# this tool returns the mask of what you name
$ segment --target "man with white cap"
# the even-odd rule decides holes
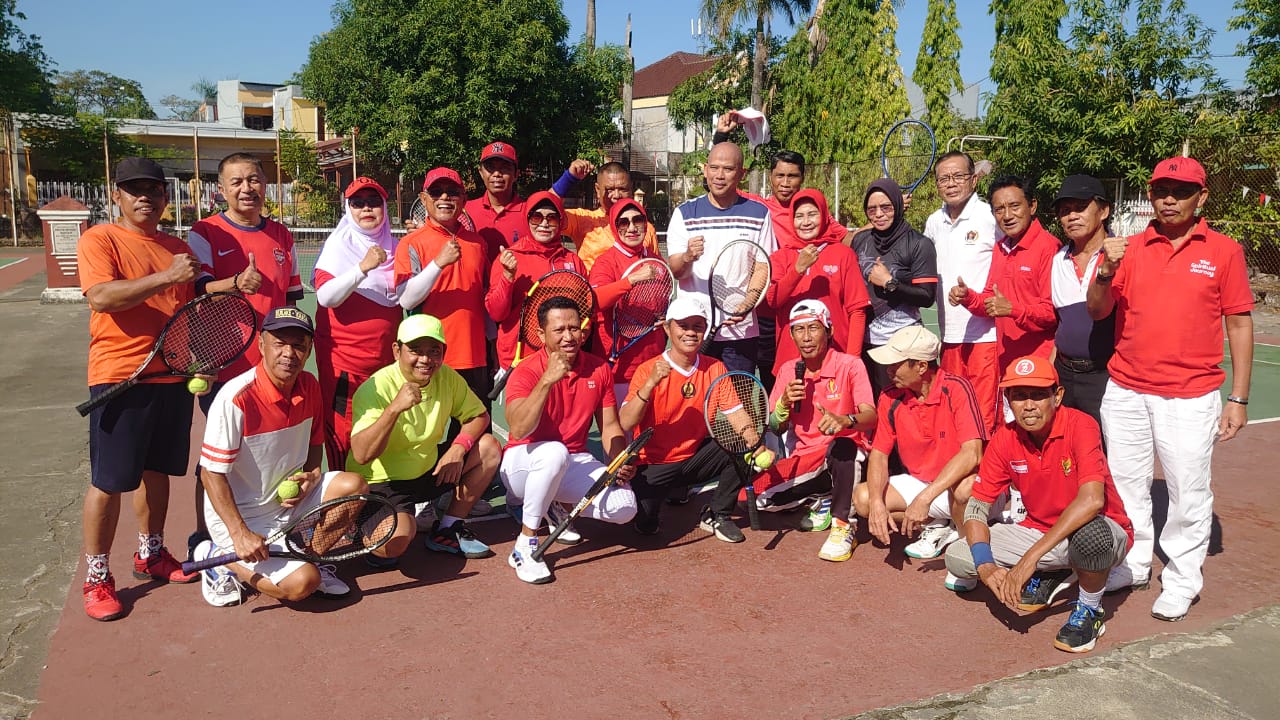
[[[778,492],[814,481],[829,469],[832,494],[817,501],[811,514],[800,524],[803,530],[818,532],[830,529],[830,534],[819,553],[821,559],[838,562],[850,558],[854,542],[849,522],[852,494],[859,479],[858,460],[871,446],[868,434],[876,425],[875,401],[866,370],[860,359],[831,348],[830,339],[832,322],[830,310],[821,300],[802,299],[792,307],[789,317],[789,332],[799,352],[800,360],[782,366],[770,397],[773,410],[769,421],[774,430],[782,433],[787,454],[753,481],[763,509],[782,509],[788,505],[769,503]],[[804,369],[797,377],[797,364]]]
[[[877,423],[867,467],[867,483],[859,486],[853,496],[857,514],[867,519],[871,536],[888,545],[891,531],[910,537],[920,530],[920,539],[905,548],[907,556],[925,559],[937,557],[956,538],[988,434],[973,388],[967,379],[941,369],[938,363],[941,346],[939,338],[921,325],[911,325],[896,331],[887,344],[869,350],[872,359],[885,367],[893,386],[882,393],[877,408]],[[889,475],[889,455],[896,449],[906,473]]]
[[[659,508],[669,489],[717,482],[711,502],[703,511],[700,527],[726,542],[743,542],[746,538],[731,518],[743,480],[731,457],[708,435],[704,415],[704,401],[713,382],[727,371],[722,362],[698,353],[709,324],[708,306],[696,298],[683,294],[670,304],[663,328],[671,344],[666,351],[638,366],[619,414],[623,430],[654,428],[653,436],[640,452],[638,470],[632,481],[638,507],[634,528],[641,534],[652,535],[659,531]]]

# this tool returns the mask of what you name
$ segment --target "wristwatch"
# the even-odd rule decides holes
[[[883,285],[884,291],[888,293],[892,293],[897,291],[899,287],[899,282],[896,278],[892,278]]]
[[[849,428],[854,428],[857,424],[857,419],[855,413],[850,413],[846,416],[850,422]]]

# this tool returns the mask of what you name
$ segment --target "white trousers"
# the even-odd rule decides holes
[[[584,496],[596,479],[604,472],[605,466],[589,453],[569,453],[565,445],[554,441],[546,441],[506,448],[498,473],[508,493],[508,504],[514,499],[522,505],[522,524],[536,530],[540,525],[551,503],[558,502],[571,506],[576,505]],[[635,516],[637,506],[634,492],[628,487],[612,485],[603,490],[583,512],[582,516],[616,524],[625,524]]]
[[[1107,442],[1109,466],[1127,514],[1134,526],[1134,544],[1125,561],[1135,580],[1150,577],[1155,542],[1151,492],[1155,460],[1158,456],[1168,491],[1168,516],[1158,541],[1168,560],[1161,576],[1163,590],[1193,599],[1203,587],[1202,565],[1208,552],[1213,512],[1213,496],[1211,488],[1211,461],[1221,410],[1221,400],[1217,390],[1197,398],[1169,398],[1136,392],[1109,381],[1100,407],[1102,429]]]

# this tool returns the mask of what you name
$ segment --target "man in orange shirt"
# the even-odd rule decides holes
[[[461,222],[465,192],[460,176],[451,169],[439,166],[428,173],[423,188],[428,218],[421,227],[401,240],[395,252],[395,283],[400,294],[400,305],[412,313],[428,313],[441,320],[447,340],[445,364],[459,373],[488,409],[492,378],[486,367],[484,282],[488,261],[483,239],[475,232],[466,229]]]
[[[551,191],[563,198],[577,182],[583,179],[593,170],[597,170],[597,180],[595,186],[597,201],[597,209],[571,208],[566,210],[567,220],[563,230],[573,241],[586,269],[590,271],[596,259],[613,245],[614,239],[609,222],[610,214],[615,203],[623,199],[633,199],[634,187],[630,172],[620,162],[609,162],[597,169],[587,160],[576,159],[553,186]],[[650,223],[645,231],[643,245],[648,254],[659,256],[659,248],[654,227]]]
[[[167,512],[170,475],[186,475],[193,399],[178,378],[158,378],[140,383],[90,413],[91,485],[84,498],[82,527],[88,572],[83,589],[85,612],[92,618],[105,621],[124,616],[107,560],[119,517],[121,493],[138,491],[133,504],[139,527],[139,547],[133,565],[135,578],[180,583],[194,582],[198,576],[185,574],[164,545],[164,525]],[[167,184],[162,168],[149,159],[130,157],[117,164],[112,199],[122,213],[118,224],[102,224],[88,229],[77,246],[82,291],[90,307],[88,381],[91,396],[127,378],[147,357],[167,320],[194,295],[194,282],[202,266],[183,241],[159,231],[160,218],[168,203]],[[145,373],[163,370],[163,361],[157,356]]]

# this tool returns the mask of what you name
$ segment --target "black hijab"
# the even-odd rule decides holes
[[[906,236],[912,230],[905,217],[903,196],[898,185],[894,180],[887,178],[882,178],[876,180],[869,185],[864,197],[864,213],[870,195],[877,191],[886,194],[894,208],[894,222],[883,232],[872,227],[869,231],[872,235],[877,251],[882,254],[887,254],[888,250],[901,238]]]

